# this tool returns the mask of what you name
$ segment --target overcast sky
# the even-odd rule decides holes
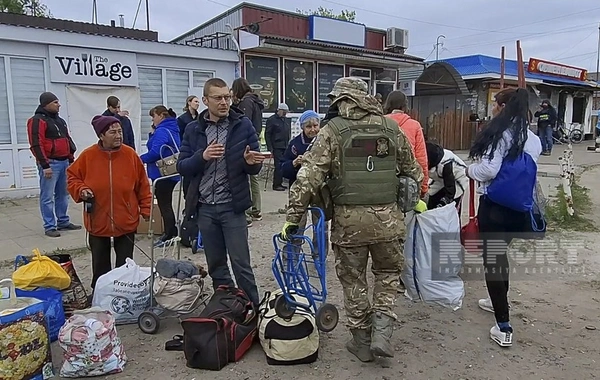
[[[434,60],[433,46],[438,35],[445,34],[444,45],[440,50],[440,58],[477,54],[484,54],[499,57],[502,44],[506,46],[508,59],[516,59],[516,38],[521,40],[524,58],[533,57],[573,65],[595,71],[598,41],[598,24],[600,20],[600,1],[596,0],[550,0],[540,1],[518,0],[489,1],[483,0],[383,0],[375,1],[345,0],[256,0],[256,4],[293,11],[298,8],[315,9],[322,6],[338,12],[343,9],[354,10],[357,15],[356,21],[375,28],[399,27],[409,30],[409,48],[407,53]],[[197,26],[241,2],[234,0],[150,0],[150,28],[159,32],[159,39],[167,41]],[[98,0],[98,23],[109,24],[112,18],[118,21],[118,14],[124,14],[126,26],[132,27],[140,0]],[[92,15],[92,0],[73,0],[42,0],[50,9],[54,17],[90,22]],[[143,0],[135,26],[142,29],[146,28],[145,6]]]

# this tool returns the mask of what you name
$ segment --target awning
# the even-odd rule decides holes
[[[416,82],[416,87],[415,92],[416,96],[437,95],[454,94],[466,96],[471,95],[464,80],[453,66],[444,62],[436,62],[426,68]]]

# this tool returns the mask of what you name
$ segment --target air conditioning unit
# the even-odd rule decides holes
[[[386,35],[386,48],[397,48],[408,49],[408,30],[404,29],[396,28],[388,28]]]

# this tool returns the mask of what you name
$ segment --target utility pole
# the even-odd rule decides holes
[[[598,41],[597,55],[596,72],[596,81],[597,83],[599,79],[600,63],[600,23],[598,29],[599,30]]]
[[[443,42],[440,42],[440,38],[446,38],[445,35],[439,35],[436,40],[435,48],[436,52],[436,63],[439,59],[439,50],[440,46],[443,46]]]
[[[148,32],[150,30],[149,23],[149,18],[150,20],[149,13],[149,0],[147,0],[145,1],[146,15],[146,20],[147,28]]]

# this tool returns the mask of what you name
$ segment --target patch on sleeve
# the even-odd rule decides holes
[[[291,146],[291,151],[294,156],[298,156],[298,152],[296,146],[294,145]]]

